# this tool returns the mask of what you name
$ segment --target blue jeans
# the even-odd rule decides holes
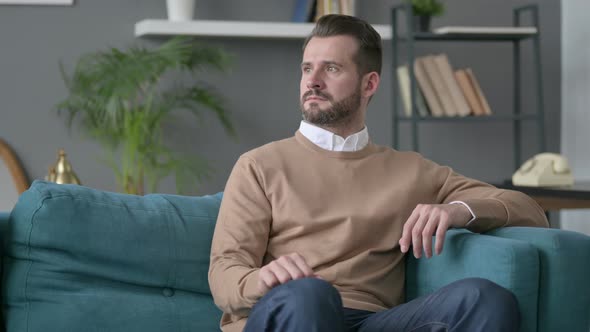
[[[285,332],[303,331],[308,332],[381,332],[467,331],[471,332],[482,331],[490,332],[495,331],[517,331],[519,326],[519,313],[516,299],[512,293],[498,285],[486,279],[473,278],[456,281],[428,295],[377,313],[368,311],[344,308],[338,291],[328,282],[313,278],[306,278],[288,282],[274,288],[261,298],[251,311],[244,332],[276,331]]]

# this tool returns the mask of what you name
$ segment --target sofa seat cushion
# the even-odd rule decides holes
[[[138,196],[105,192],[74,185],[59,185],[37,180],[20,198],[11,214],[9,227],[5,235],[3,298],[8,331],[216,331],[221,313],[213,304],[209,290],[207,278],[211,240],[222,194],[198,197],[158,194]]]

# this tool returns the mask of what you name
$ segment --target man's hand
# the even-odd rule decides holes
[[[432,257],[432,237],[436,231],[435,251],[437,255],[442,252],[446,231],[451,227],[462,227],[473,217],[468,209],[462,204],[418,204],[404,225],[401,239],[399,241],[400,248],[403,253],[406,253],[411,245],[413,246],[414,256],[420,259],[423,247],[427,258]]]
[[[260,269],[258,283],[258,288],[261,293],[264,294],[274,287],[292,280],[309,277],[318,277],[308,265],[303,257],[297,253],[293,253],[291,254],[282,256],[272,261]]]

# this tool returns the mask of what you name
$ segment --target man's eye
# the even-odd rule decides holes
[[[328,66],[327,69],[327,71],[331,72],[335,72],[337,71],[337,67],[335,66]]]

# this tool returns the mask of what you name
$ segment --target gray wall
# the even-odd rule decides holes
[[[102,149],[75,130],[69,134],[63,122],[51,108],[67,94],[58,72],[58,60],[70,68],[82,53],[138,43],[157,45],[161,39],[136,39],[133,35],[134,23],[145,18],[165,18],[165,0],[77,0],[74,6],[0,6],[0,101],[0,136],[10,143],[21,159],[31,178],[42,178],[55,160],[57,149],[63,146],[84,185],[107,190],[117,190],[111,170],[99,162]],[[205,117],[205,125],[197,125],[180,120],[168,126],[175,132],[170,139],[187,153],[200,153],[217,165],[217,174],[193,192],[199,194],[216,192],[222,189],[233,164],[241,153],[270,141],[291,136],[297,128],[300,118],[297,104],[301,40],[266,40],[229,38],[225,39],[204,39],[209,43],[222,46],[235,57],[232,71],[224,75],[208,73],[201,77],[218,87],[227,98],[227,105],[237,126],[240,141],[229,140],[214,119]],[[469,124],[424,125],[421,137],[424,154],[438,162],[450,165],[463,174],[488,181],[500,181],[510,176],[513,170],[511,128],[508,124],[487,124]],[[509,44],[453,43],[438,44],[428,43],[417,48],[420,53],[447,52],[455,67],[473,67],[494,111],[499,114],[507,112],[511,109],[511,48]],[[548,144],[551,151],[559,150],[560,105],[560,2],[553,0],[541,0],[542,46],[543,68]],[[196,17],[202,19],[289,21],[295,0],[256,0],[197,0]],[[433,21],[433,26],[452,25],[511,25],[513,6],[525,4],[530,1],[446,0],[447,14]],[[384,68],[381,88],[371,105],[367,123],[373,140],[380,144],[391,145],[391,87],[389,58],[392,48],[386,42]],[[381,0],[358,0],[358,15],[375,24],[388,24],[390,15],[389,8],[400,1]],[[526,142],[525,157],[537,153],[534,128],[525,128]],[[525,78],[532,68],[530,61],[530,47],[528,43],[523,51],[526,58]],[[159,189],[163,192],[175,192],[172,181],[165,181]],[[404,129],[402,135],[408,143],[408,131]],[[529,88],[525,96],[531,97]]]
[[[588,128],[590,121],[590,113],[587,108],[590,103],[590,45],[588,41],[588,33],[590,26],[586,13],[590,10],[590,3],[586,0],[570,0],[564,2],[562,6],[563,29],[562,34],[562,71],[563,75],[562,90],[563,99],[562,104],[562,129],[561,134],[563,154],[568,158],[574,176],[577,181],[590,181],[590,156],[588,146],[590,135]],[[562,228],[590,234],[590,209],[584,210],[566,210],[561,212],[560,219]]]

